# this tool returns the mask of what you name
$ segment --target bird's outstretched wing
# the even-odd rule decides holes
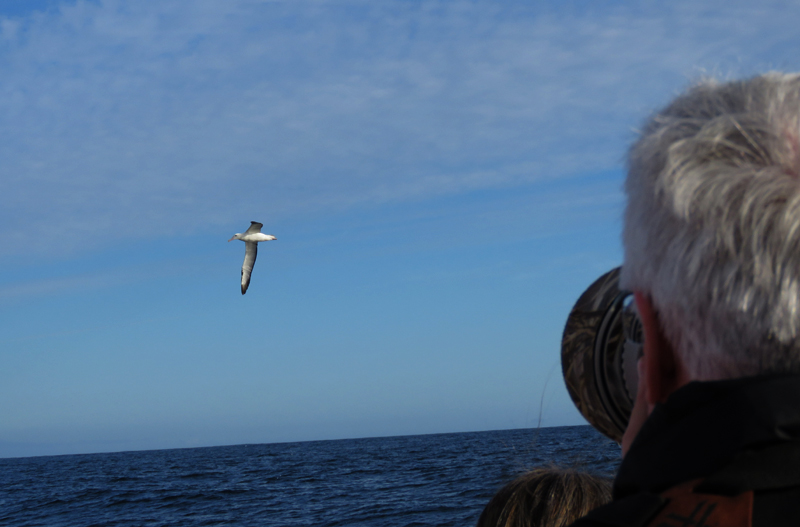
[[[260,233],[263,226],[263,224],[258,222],[252,221],[251,222],[251,226],[247,229],[246,234]]]
[[[241,272],[241,292],[243,296],[245,294],[249,286],[251,274],[257,257],[257,242],[245,242],[246,249],[244,261]]]

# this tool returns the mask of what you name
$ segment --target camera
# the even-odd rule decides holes
[[[641,356],[644,342],[642,327],[631,292],[620,290],[619,279],[621,268],[617,267],[601,276],[584,291],[570,312],[563,333],[561,354],[562,370],[568,391],[575,405],[586,420],[596,429],[619,444],[628,423],[638,389],[638,360]]]

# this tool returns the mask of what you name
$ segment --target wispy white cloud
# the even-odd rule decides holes
[[[49,250],[64,251],[88,245],[108,234],[147,238],[222,224],[267,211],[274,216],[522,184],[619,166],[633,126],[652,108],[701,71],[744,74],[773,67],[787,69],[800,68],[795,53],[800,10],[788,2],[711,2],[634,3],[593,6],[562,3],[532,8],[529,3],[451,2],[293,2],[165,0],[157,3],[81,0],[42,12],[0,18],[0,255],[30,251],[28,237],[43,234]]]
[[[208,273],[209,259],[208,254],[192,254],[189,262],[181,249],[175,250],[181,256],[164,257],[156,263],[147,261],[129,261],[121,259],[112,263],[95,264],[92,269],[75,270],[86,266],[86,260],[76,262],[64,269],[37,261],[34,266],[23,275],[0,281],[0,305],[11,306],[17,301],[46,296],[72,294],[105,288],[111,285],[118,286],[134,283],[158,280],[179,276]]]

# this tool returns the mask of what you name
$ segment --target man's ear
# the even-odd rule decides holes
[[[640,370],[643,376],[638,382],[644,382],[644,394],[650,410],[657,403],[663,403],[673,391],[690,382],[682,360],[664,334],[658,315],[649,296],[639,291],[635,291],[634,296],[639,315],[642,323],[645,340],[643,350],[643,366]]]

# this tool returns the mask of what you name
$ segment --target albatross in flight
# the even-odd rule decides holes
[[[235,239],[244,241],[246,245],[246,249],[244,261],[241,272],[241,292],[244,296],[249,286],[251,273],[257,256],[257,246],[258,242],[276,240],[275,236],[261,233],[262,224],[251,220],[251,224],[245,233],[236,233],[227,241],[229,242]]]

